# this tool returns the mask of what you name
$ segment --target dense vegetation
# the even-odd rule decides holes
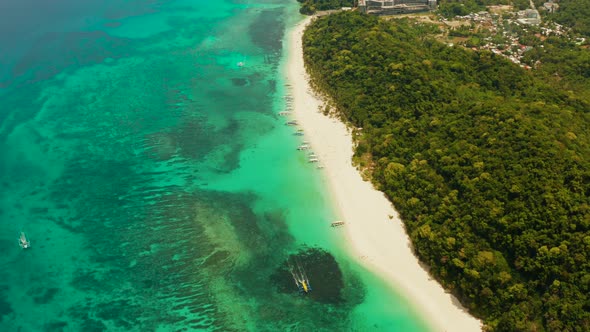
[[[573,42],[557,37],[548,37],[542,44],[543,47],[536,47],[532,50],[526,53],[523,60],[529,64],[538,68],[537,75],[547,80],[558,80],[559,84],[562,89],[574,92],[581,97],[590,100],[590,89],[587,88],[590,83],[590,51],[580,47]]]
[[[557,12],[553,15],[556,21],[562,24],[573,28],[573,30],[587,37],[590,37],[590,1],[586,0],[562,0],[558,2],[560,7]]]
[[[443,16],[447,18],[453,18],[456,16],[464,16],[470,13],[485,10],[485,6],[480,2],[473,0],[452,1],[446,0],[442,0],[438,5],[438,12]]]
[[[447,18],[453,18],[456,16],[463,16],[481,11],[485,11],[487,6],[496,5],[511,5],[515,8],[520,9],[525,9],[530,7],[529,0],[454,0],[438,0],[438,13]]]
[[[340,9],[343,7],[353,7],[353,0],[296,0],[301,3],[300,13],[305,15],[309,15],[313,14],[317,11],[327,10]]]
[[[587,68],[574,79],[585,79],[585,84],[572,84],[565,72],[576,68],[560,68],[562,75],[550,73],[557,68],[548,62],[537,71],[526,71],[506,60],[489,52],[475,52],[433,41],[428,35],[438,32],[438,28],[402,20],[388,22],[354,12],[347,12],[316,19],[304,33],[304,56],[313,84],[332,99],[332,109],[359,132],[355,159],[379,189],[385,192],[400,213],[419,257],[431,266],[431,273],[476,315],[483,318],[488,329],[499,331],[590,331],[590,84]],[[560,58],[556,48],[549,51],[554,59]],[[566,55],[571,62],[564,67],[580,64]],[[545,62],[545,53],[534,55]],[[583,59],[588,53],[580,53],[578,59]]]

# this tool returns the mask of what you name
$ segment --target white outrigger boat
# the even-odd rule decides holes
[[[27,238],[24,232],[21,232],[18,241],[21,248],[26,249],[30,248],[30,242]]]

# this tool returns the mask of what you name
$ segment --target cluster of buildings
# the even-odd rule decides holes
[[[398,14],[411,13],[434,10],[436,9],[437,4],[436,0],[359,0],[358,7],[360,11],[368,14],[381,15],[393,15]]]
[[[377,15],[390,15],[428,11],[436,10],[437,6],[437,0],[358,0],[358,9],[362,12]],[[518,12],[519,17],[518,21],[522,24],[531,24],[538,25],[541,21],[539,13],[536,9],[529,9]],[[542,8],[548,12],[553,13],[559,8],[558,4],[553,2],[553,0],[549,0],[549,2],[545,2]]]
[[[525,52],[530,50],[534,47],[520,44],[519,31],[526,32],[531,29],[529,26],[540,26],[533,29],[537,38],[544,38],[551,35],[563,35],[567,33],[566,29],[562,26],[556,23],[546,24],[542,24],[540,13],[535,9],[528,9],[513,13],[510,18],[506,18],[502,21],[500,15],[494,14],[484,11],[463,16],[458,16],[454,19],[461,21],[469,21],[486,30],[493,35],[500,33],[504,43],[498,44],[491,41],[495,39],[490,36],[483,39],[485,43],[477,47],[471,47],[475,50],[486,49],[494,53],[505,57],[524,68],[531,69],[528,65],[522,63],[521,61]],[[523,28],[512,30],[513,29],[504,30],[505,25],[516,24]],[[551,5],[549,7],[555,10],[558,8]],[[443,18],[443,22],[448,23]],[[553,2],[549,2],[548,4],[553,4]]]
[[[492,23],[492,17],[490,13],[486,11],[480,11],[482,12],[475,13],[471,13],[467,15],[463,16],[455,16],[456,21],[457,20],[467,20],[480,24],[484,24],[491,25]],[[443,19],[444,22],[448,21],[445,19]]]
[[[537,25],[541,24],[541,17],[539,13],[536,9],[527,9],[516,12],[517,18],[516,23],[523,25]],[[467,15],[463,16],[456,16],[455,19],[462,20],[469,20],[476,23],[483,24],[492,24],[492,20],[498,18],[498,14],[491,14],[486,11],[482,11],[477,13],[471,13]]]
[[[457,16],[454,20],[465,21],[470,21],[486,29],[491,33],[496,34],[502,30],[502,38],[506,42],[502,44],[494,44],[491,37],[485,37],[486,43],[478,47],[473,47],[473,49],[486,49],[496,54],[504,56],[513,62],[525,68],[530,69],[530,67],[521,63],[521,60],[525,52],[533,47],[520,44],[518,35],[514,33],[505,31],[498,26],[501,20],[501,14],[498,14],[497,10],[510,10],[512,6],[490,6],[491,13],[487,11],[483,11],[463,16]],[[392,15],[436,10],[437,6],[437,0],[358,0],[358,10],[367,14],[380,15]],[[523,10],[513,13],[511,18],[504,21],[501,23],[515,23],[522,26],[524,31],[526,31],[526,26],[538,26],[542,23],[540,14],[531,0],[531,9]],[[539,27],[540,32],[538,37],[547,36],[552,34],[556,35],[560,35],[564,32],[558,24],[554,27]],[[550,13],[555,12],[560,6],[552,0],[548,0],[540,9]],[[445,19],[441,19],[446,24],[450,23]]]
[[[525,52],[530,50],[533,48],[530,46],[521,45],[516,38],[511,38],[511,49],[509,53],[498,49],[497,46],[489,43],[481,47],[481,49],[488,49],[495,54],[504,56],[514,63],[517,64],[526,69],[531,69],[530,66],[521,63],[521,59]]]

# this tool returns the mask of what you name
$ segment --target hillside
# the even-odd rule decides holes
[[[538,71],[527,71],[490,51],[475,52],[437,42],[431,37],[439,28],[405,20],[384,21],[354,12],[345,12],[316,19],[304,35],[305,60],[314,85],[333,100],[332,111],[357,130],[358,143],[355,153],[357,164],[391,200],[401,215],[419,257],[431,267],[431,273],[478,317],[482,317],[490,331],[590,331],[590,266],[588,254],[590,250],[590,84],[582,84],[587,75],[578,73],[575,84],[569,81],[567,63],[557,76],[550,73],[550,63],[542,52],[535,55],[547,64]],[[548,56],[559,58],[557,47]],[[588,54],[578,50],[576,54],[582,59]]]

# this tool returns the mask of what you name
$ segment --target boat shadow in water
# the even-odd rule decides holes
[[[297,252],[288,256],[288,258],[280,264],[270,278],[277,291],[281,293],[299,293],[311,299],[321,303],[330,304],[344,304],[347,299],[343,274],[336,260],[331,254],[324,250],[317,248],[303,248]]]

